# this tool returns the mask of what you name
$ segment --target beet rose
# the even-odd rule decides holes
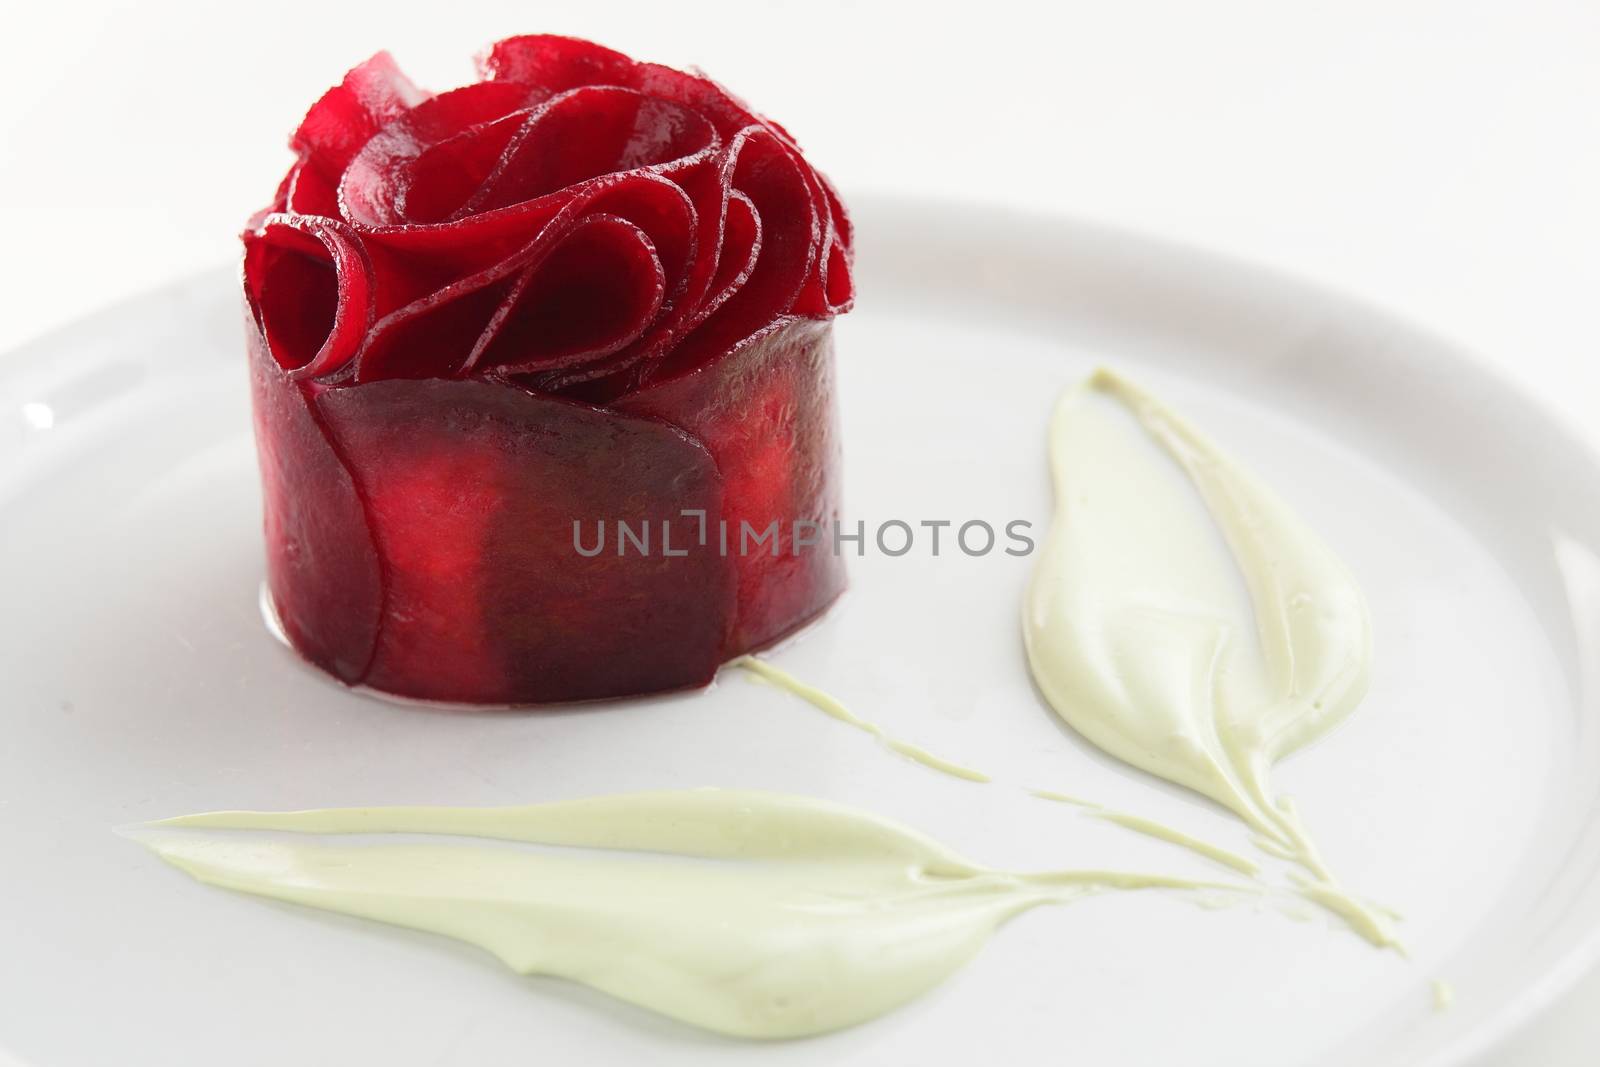
[[[269,590],[285,635],[302,655],[346,683],[420,699],[512,705],[610,697],[705,684],[727,658],[772,643],[823,611],[843,587],[842,563],[829,544],[797,549],[791,531],[829,529],[838,511],[831,319],[852,303],[849,223],[836,195],[787,134],[704,77],[643,63],[583,41],[537,35],[501,41],[480,62],[483,81],[435,96],[416,89],[381,52],[314,104],[291,141],[299,159],[245,235],[244,276],[257,439],[264,483]],[[739,538],[779,524],[781,540]]]

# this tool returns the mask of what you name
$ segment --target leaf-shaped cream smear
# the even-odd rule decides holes
[[[885,1013],[930,989],[972,957],[1002,921],[1029,908],[1116,889],[1159,888],[1217,890],[1235,887],[1180,878],[1102,871],[1011,873],[977,866],[914,830],[852,808],[803,797],[749,791],[698,789],[620,795],[510,808],[390,807],[278,812],[218,812],[170,819],[138,834],[142,842],[169,863],[212,885],[451,936],[483,947],[518,972],[561,976],[699,1027],[745,1037],[795,1037],[839,1029]],[[242,830],[321,834],[425,834],[408,843],[338,844],[236,833]],[[560,852],[462,843],[458,836],[562,847]]]
[[[1356,707],[1368,687],[1371,638],[1366,602],[1344,563],[1282,500],[1187,422],[1129,382],[1104,370],[1059,401],[1049,430],[1056,512],[1025,598],[1024,638],[1033,675],[1051,707],[1092,743],[1133,766],[1210,797],[1238,814],[1273,852],[1302,864],[1316,877],[1309,895],[1337,911],[1374,942],[1393,943],[1383,916],[1338,890],[1290,806],[1273,797],[1267,778],[1275,760],[1328,731]]]

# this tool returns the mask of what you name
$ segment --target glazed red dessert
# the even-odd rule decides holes
[[[481,82],[435,96],[418,89],[380,52],[316,102],[291,141],[299,158],[245,236],[244,273],[257,438],[264,484],[269,589],[285,634],[300,654],[344,682],[420,699],[491,704],[523,704],[612,697],[703,685],[729,657],[770,644],[822,612],[844,587],[842,562],[830,543],[795,552],[791,529],[836,522],[838,468],[830,320],[852,304],[850,226],[837,196],[785,132],[703,77],[640,62],[584,41],[538,35],[500,41],[480,60]],[[777,521],[784,541],[741,552],[742,523],[759,534]]]

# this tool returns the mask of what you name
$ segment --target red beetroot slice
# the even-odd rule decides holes
[[[508,207],[605,175],[701,159],[718,144],[716,132],[707,120],[686,108],[627,89],[600,85],[574,89],[553,97],[534,111],[506,146],[498,165],[463,209],[463,216]]]
[[[379,52],[366,62],[351,70],[340,84],[331,89],[313,105],[291,139],[291,146],[311,165],[333,178],[343,171],[358,150],[383,127],[426,99],[428,94],[417,88],[401,71],[387,52]]]
[[[502,313],[490,322],[491,338],[480,342],[482,363],[514,372],[564,366],[614,354],[640,336],[653,320],[665,297],[665,270],[643,229],[612,215],[591,215],[582,220],[543,260],[529,268],[506,298]]]
[[[545,703],[704,685],[725,658],[773,643],[819,614],[844,588],[843,563],[827,543],[838,509],[831,339],[828,325],[802,319],[779,324],[711,368],[635,395],[608,412],[489,381],[395,380],[317,391],[311,404],[257,343],[258,407],[267,495],[270,587],[296,647],[347,682],[424,699],[492,704]],[[649,556],[619,542],[619,518],[638,536],[648,526]],[[795,551],[797,518],[821,544]],[[604,550],[592,557],[579,553],[596,546],[601,521],[606,527]],[[764,543],[745,543],[745,526]],[[299,533],[308,521],[328,527]],[[308,543],[322,553],[307,561]]]
[[[310,378],[338,369],[354,357],[370,327],[372,315],[372,285],[370,265],[354,235],[342,224],[314,216],[268,215],[258,229],[245,235],[244,283],[247,304],[257,327],[263,331],[275,360],[296,378]]]
[[[831,537],[839,510],[839,442],[836,422],[832,333],[829,324],[798,319],[778,322],[719,361],[691,375],[645,389],[615,403],[619,411],[656,417],[683,427],[703,442],[722,472],[725,498],[721,517],[727,524],[730,558],[737,574],[738,600],[728,654],[757,649],[777,641],[824,611],[845,587],[844,560],[832,550]],[[753,540],[776,523],[779,536],[775,551]],[[814,537],[821,543],[795,551],[797,526],[803,539]],[[743,536],[746,523],[753,532],[748,546]]]
[[[495,381],[397,380],[323,391],[316,407],[360,486],[386,582],[375,655],[362,681],[381,690],[436,700],[497,704],[580,700],[703,685],[722,660],[735,580],[727,561],[695,544],[698,524],[679,513],[685,508],[721,512],[722,482],[705,448],[672,426],[531,394]],[[621,518],[637,534],[649,527],[650,556],[618,552],[615,524]],[[605,550],[588,557],[574,547],[574,520],[586,549],[594,547],[598,521],[607,525]],[[662,522],[669,524],[671,556],[662,553]]]
[[[258,329],[248,330],[256,438],[263,485],[268,586],[284,633],[300,653],[347,684],[363,679],[372,657],[382,608],[383,584],[379,557],[367,523],[365,511],[347,467],[333,449],[308,402],[304,386],[291,380],[272,358]]]
[[[652,63],[636,62],[625,55],[584,40],[554,35],[524,35],[497,42],[477,63],[487,80],[542,86],[553,92],[585,85],[611,85],[628,87],[691,108],[713,122],[723,137],[730,137],[739,129],[761,120],[750,108],[709,78]],[[782,129],[768,122],[779,133]]]
[[[756,242],[754,263],[737,288],[683,338],[652,376],[667,377],[680,375],[728,352],[733,345],[763,329],[790,310],[819,252],[821,225],[801,165],[769,130],[755,125],[739,132],[731,145],[725,165],[732,184],[745,196],[761,226],[751,233]]]
[[[391,307],[395,292],[406,289],[406,277],[414,277],[418,256],[369,240],[370,257],[379,293],[377,317],[359,357],[358,377],[361,381],[462,373],[473,369],[514,311],[514,304],[532,279],[518,279],[517,274],[538,270],[543,261],[589,220],[612,216],[633,224],[645,235],[662,276],[663,293],[680,291],[694,246],[694,209],[685,192],[671,181],[647,173],[604,178],[540,201],[541,225],[524,245],[479,271],[457,279],[398,307]],[[538,353],[524,354],[501,347],[504,364],[536,362]],[[612,317],[626,319],[630,306],[617,304]],[[612,335],[627,333],[617,321]]]

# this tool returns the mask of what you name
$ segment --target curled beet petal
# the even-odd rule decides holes
[[[659,271],[678,270],[693,248],[694,210],[683,191],[671,181],[655,175],[634,173],[600,178],[542,201],[541,225],[527,244],[472,275],[457,280],[385,314],[374,323],[358,361],[357,379],[364,381],[401,377],[451,376],[472,370],[506,318],[521,287],[513,277],[536,266],[590,217],[612,216],[630,223],[648,238]],[[383,286],[388,264],[408,261],[391,247],[378,262],[381,291],[393,292],[394,285]],[[591,354],[602,358],[612,352],[612,347],[602,347]],[[662,278],[664,287],[676,284],[670,276]]]
[[[765,122],[743,102],[714,81],[702,75],[686,73],[655,64],[638,64],[634,84],[643,91],[680,103],[699,112],[710,120],[724,139],[730,139],[740,130],[750,125]]]
[[[356,362],[356,382],[361,383],[394,378],[416,379],[452,376],[466,369],[472,358],[477,340],[511,292],[516,276],[500,273],[477,284],[448,288],[393,312],[375,326]]]
[[[411,162],[402,179],[391,186],[395,214],[408,223],[429,224],[447,221],[466,212],[466,205],[481,192],[484,182],[495,170],[509,143],[517,134],[525,118],[523,113],[515,112],[495,120],[476,125],[422,150]]]
[[[704,300],[682,324],[682,332],[687,332],[706,320],[743,286],[753,272],[761,250],[762,234],[761,216],[751,199],[745,193],[735,190],[730,192],[724,212],[724,221],[721,238],[721,252]]]
[[[637,62],[624,55],[586,41],[552,35],[528,35],[500,41],[478,60],[479,70],[487,80],[541,86],[553,92],[584,86],[602,85],[626,87],[693,110],[711,122],[721,136],[728,139],[740,129],[761,121],[749,107],[710,78],[657,64]]]
[[[569,366],[613,354],[638,338],[652,321],[665,296],[665,274],[650,238],[640,227],[614,215],[589,215],[582,219],[550,252],[523,272],[489,323],[467,363],[467,369],[481,362],[514,373]]]
[[[825,302],[820,317],[832,317],[850,310],[854,302],[854,291],[851,254],[848,245],[836,237],[829,245],[822,279]]]
[[[837,242],[847,255],[853,246],[853,225],[836,189],[830,179],[820,171],[813,171],[821,186],[828,206],[829,215],[833,223],[835,238]]]
[[[510,206],[601,176],[689,161],[716,148],[716,132],[707,120],[687,109],[622,87],[593,86],[573,89],[552,98],[531,113],[506,148],[495,169],[460,213],[467,216]]]
[[[291,146],[307,163],[331,177],[337,176],[370,138],[382,128],[425,100],[427,96],[404,75],[388,52],[380,52],[350,71],[339,85],[330,90],[312,106],[291,139]]]
[[[591,85],[631,85],[632,70],[639,64],[626,55],[585,40],[557,35],[523,35],[505,39],[495,44],[477,59],[477,67],[486,80],[512,82],[543,87],[553,92]]]
[[[478,171],[478,180],[487,175],[504,146],[504,141],[487,152],[488,159],[475,163],[462,148],[480,141],[482,132],[532,105],[538,98],[524,86],[481,83],[438,95],[398,116],[372,133],[337,176],[337,196],[340,212],[353,224],[372,227],[407,223],[404,201],[414,185],[423,186],[416,198],[430,205],[447,197],[431,187],[430,177],[456,182],[460,179],[447,173],[451,164]],[[419,177],[415,172],[416,165],[435,149],[444,154],[427,168],[431,174]],[[448,215],[477,188],[474,184],[441,215]],[[508,122],[507,137],[514,133],[519,119]]]
[[[353,358],[367,333],[372,313],[371,269],[354,234],[339,223],[313,216],[269,215],[245,235],[244,282],[250,310],[279,366],[296,378],[314,377],[338,370]]]
[[[671,354],[649,373],[656,381],[683,374],[728,352],[731,347],[790,312],[819,253],[822,229],[801,163],[775,134],[761,125],[741,130],[730,146],[726,160],[732,188],[745,195],[759,221],[753,265],[736,290],[724,296],[724,302],[678,342]]]
[[[812,263],[791,308],[793,314],[824,320],[849,310],[854,301],[851,248],[853,233],[851,224],[836,191],[825,175],[811,167],[803,166],[802,170],[810,192],[814,210],[821,224],[821,238],[818,245],[819,253]],[[774,124],[768,123],[782,134],[785,143],[798,159],[800,154],[792,139]]]
[[[309,216],[338,217],[337,189],[325,171],[302,162],[293,168],[286,179],[285,198],[277,211]]]
[[[698,254],[689,259],[682,281],[668,303],[668,312],[656,322],[640,347],[643,358],[654,358],[664,354],[673,342],[709,316],[748,277],[759,242],[759,220],[749,199],[731,188],[731,169],[724,158],[686,169],[673,177],[693,208],[696,226],[690,237]]]
[[[830,319],[852,304],[852,229],[838,196],[785,130],[706,77],[644,62],[572,37],[526,36],[499,42],[480,60],[481,82],[434,96],[416,89],[381,52],[314,104],[292,140],[299,159],[246,232],[243,271],[267,519],[269,584],[292,644],[339,678],[408,696],[481,703],[532,703],[624,695],[705,683],[719,662],[774,641],[824,610],[843,587],[843,563],[828,545],[796,550],[794,535],[825,536],[838,508]],[[572,521],[605,522],[612,539],[598,556],[576,551]],[[656,551],[617,553],[617,521],[637,539],[647,519]],[[744,530],[768,539],[742,552]],[[663,521],[677,551],[661,551]]]

